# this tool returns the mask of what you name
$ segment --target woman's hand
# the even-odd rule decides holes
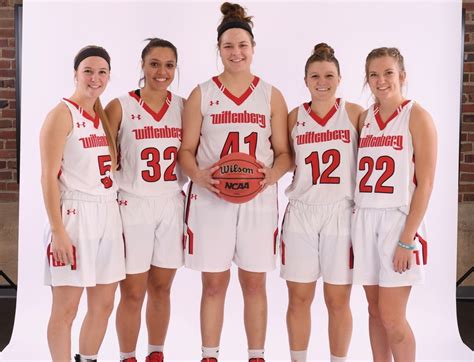
[[[262,188],[260,192],[263,192],[267,187],[272,185],[276,183],[278,181],[279,177],[279,173],[277,172],[272,168],[267,167],[267,166],[260,161],[257,160],[258,164],[262,167],[261,168],[257,170],[265,175],[264,179],[260,182],[260,185],[262,185]]]
[[[395,272],[402,273],[410,269],[412,264],[413,256],[413,250],[406,249],[400,246],[397,246],[394,256],[393,261],[393,268]]]
[[[197,170],[191,178],[194,183],[216,194],[219,194],[219,190],[214,186],[220,183],[220,182],[212,177],[212,174],[220,168],[216,165],[205,169],[198,168]]]
[[[68,265],[69,264],[73,265],[75,261],[73,248],[74,248],[71,240],[65,231],[58,232],[52,232],[51,250],[54,260],[64,265]]]

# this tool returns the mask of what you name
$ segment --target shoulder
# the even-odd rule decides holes
[[[60,133],[65,134],[69,133],[72,129],[72,116],[71,112],[68,107],[64,102],[60,102],[48,113],[43,124],[42,131],[49,134],[52,133]]]
[[[355,103],[345,101],[345,107],[347,112],[349,115],[349,116],[353,115],[357,117],[357,119],[359,115],[364,112],[364,111],[363,107]]]
[[[409,127],[411,132],[415,132],[424,130],[434,128],[434,123],[432,118],[429,112],[425,109],[417,102],[415,102],[412,107],[410,114],[409,121]]]

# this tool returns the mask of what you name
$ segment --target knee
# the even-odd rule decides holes
[[[160,283],[154,282],[156,283],[150,283],[148,287],[148,294],[154,295],[158,297],[159,298],[169,297],[169,296],[171,292],[171,283]]]
[[[345,313],[350,312],[349,300],[348,300],[344,298],[329,296],[325,296],[325,302],[329,313],[338,316],[336,315],[341,315]]]
[[[404,325],[404,319],[397,316],[392,313],[384,311],[381,311],[380,315],[380,319],[383,326],[387,334],[394,343],[398,343],[402,342],[405,336],[403,325]]]
[[[203,287],[202,291],[203,297],[210,298],[221,298],[225,297],[226,292],[227,288],[227,283],[225,283],[218,281],[203,281]]]
[[[53,309],[52,313],[50,318],[52,323],[64,323],[68,326],[71,327],[74,320],[77,314],[78,307],[75,305],[70,305],[66,306],[62,306],[58,308]]]
[[[258,276],[254,278],[246,278],[245,280],[241,280],[241,286],[244,296],[248,297],[265,295],[266,291],[265,282],[265,278],[261,276]]]
[[[108,319],[112,313],[114,307],[114,303],[113,298],[112,300],[102,301],[96,301],[93,303],[89,303],[89,308],[87,313],[91,315],[95,318],[106,319]]]
[[[145,292],[140,290],[132,289],[127,290],[123,288],[121,290],[121,296],[120,303],[123,305],[127,305],[125,306],[129,309],[141,310],[143,302],[145,294]],[[113,308],[113,304],[112,302],[112,306]]]
[[[309,294],[301,293],[291,293],[290,291],[289,298],[289,306],[288,304],[289,311],[298,311],[303,310],[310,309],[313,299],[313,295],[308,293]]]
[[[368,313],[370,318],[375,319],[380,319],[380,315],[379,306],[377,302],[375,301],[370,301],[369,299],[368,304]]]

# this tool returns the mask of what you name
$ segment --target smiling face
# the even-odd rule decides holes
[[[367,72],[367,81],[372,92],[378,101],[381,102],[393,99],[399,99],[403,97],[402,95],[401,88],[404,83],[406,76],[405,71],[401,70],[399,65],[396,59],[390,56],[382,56],[371,60],[368,65]]]
[[[340,76],[336,66],[333,62],[325,61],[316,61],[309,64],[306,75],[305,80],[306,85],[308,88],[314,101],[326,101],[335,98],[335,94],[340,81]]]
[[[82,93],[88,98],[98,98],[103,92],[110,78],[110,73],[109,66],[106,60],[101,57],[94,56],[83,59],[75,72],[76,85],[76,89]]]
[[[145,86],[153,90],[166,90],[173,81],[177,64],[176,56],[173,50],[167,47],[153,47],[146,55],[142,63],[142,68],[145,79]]]
[[[220,39],[219,49],[221,58],[225,71],[232,72],[232,73],[244,71],[250,71],[250,67],[252,62],[254,51],[254,43],[250,35],[246,30],[238,28],[232,28],[225,31],[222,35]]]

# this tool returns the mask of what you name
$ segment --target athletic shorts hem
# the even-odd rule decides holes
[[[149,271],[151,267],[150,265],[149,267],[144,269],[126,270],[126,275],[133,275],[145,273]]]
[[[260,273],[266,273],[274,271],[276,269],[276,265],[274,265],[270,267],[261,267],[263,268],[254,267],[239,265],[236,262],[236,266],[240,269],[244,270],[244,271]]]
[[[287,275],[284,273],[280,273],[280,277],[285,280],[290,282],[303,283],[310,283],[315,282],[321,277],[313,278],[309,278],[297,277],[289,275]]]
[[[324,280],[324,277],[322,278],[324,283],[334,285],[352,285],[353,283],[353,281],[351,280]]]
[[[424,284],[424,281],[422,280],[413,280],[415,281],[411,281],[391,282],[385,282],[381,281],[379,284],[380,287],[385,287],[389,288],[394,287],[416,286],[419,286]]]
[[[178,263],[173,263],[167,264],[163,263],[159,264],[153,264],[153,262],[150,266],[150,270],[151,268],[151,266],[158,267],[156,268],[171,269],[178,269],[180,268],[185,264],[182,262]]]
[[[189,269],[194,270],[199,272],[203,272],[216,273],[223,272],[227,271],[231,269],[231,265],[230,265],[226,267],[214,267],[210,268],[201,266],[191,265],[185,263],[185,267]]]

